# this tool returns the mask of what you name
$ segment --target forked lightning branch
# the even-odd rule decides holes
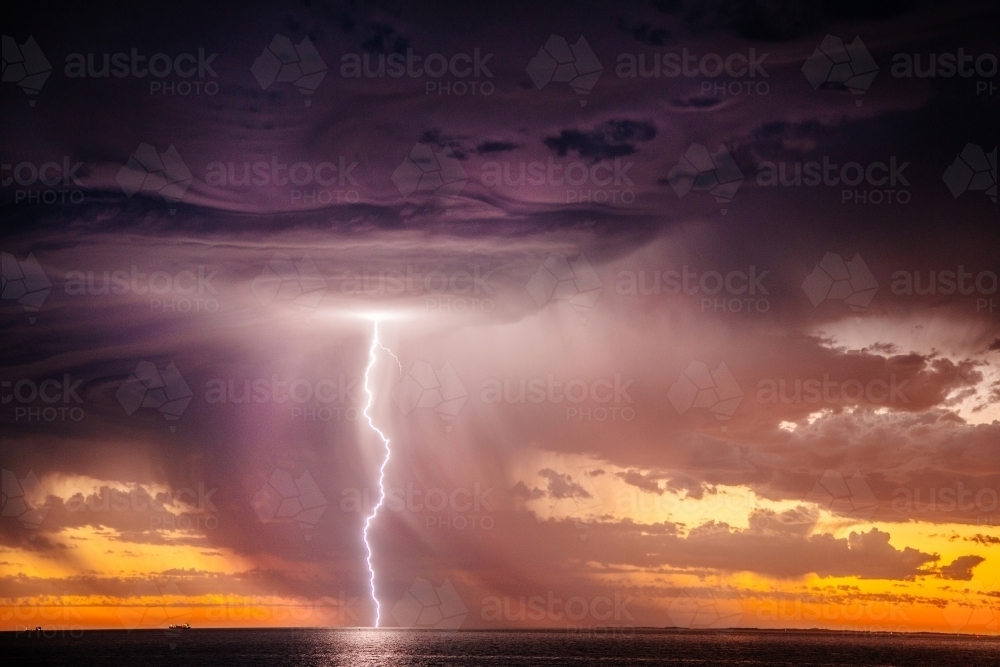
[[[386,467],[391,456],[390,441],[380,429],[374,424],[370,411],[374,402],[374,396],[370,382],[371,373],[377,361],[377,351],[381,349],[389,353],[399,365],[399,358],[380,342],[378,329],[379,319],[373,318],[373,326],[372,341],[369,350],[369,362],[366,368],[364,386],[367,400],[363,413],[371,429],[378,435],[382,442],[385,450],[379,473],[379,498],[370,516],[366,519],[363,537],[367,552],[367,565],[369,570],[371,595],[376,607],[375,628],[379,627],[381,614],[380,604],[375,589],[375,573],[372,561],[372,549],[368,539],[371,526],[384,502],[386,497],[384,481]],[[400,364],[400,373],[402,376],[402,368]]]

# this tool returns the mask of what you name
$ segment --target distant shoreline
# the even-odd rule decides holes
[[[753,634],[812,634],[869,636],[873,635],[896,636],[916,636],[988,639],[1000,639],[1000,633],[955,633],[924,631],[865,631],[816,628],[796,628],[780,629],[758,628],[698,629],[675,627],[636,626],[632,627],[610,626],[595,626],[576,628],[498,628],[494,629],[478,628],[445,629],[425,628],[377,628],[357,626],[335,627],[275,627],[251,627],[194,627],[180,632],[348,632],[367,631],[390,632],[451,633],[513,633],[576,634],[592,634],[603,631],[623,631],[619,634],[634,633],[652,633],[706,635]],[[0,635],[27,635],[53,633],[151,633],[168,632],[168,628],[145,628],[141,629],[103,628],[47,629],[43,627],[41,631],[35,629],[13,630],[0,630]]]

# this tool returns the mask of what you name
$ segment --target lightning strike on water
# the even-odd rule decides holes
[[[377,360],[376,352],[378,347],[390,354],[400,366],[400,374],[402,374],[402,368],[398,358],[393,352],[381,344],[378,331],[378,319],[373,321],[373,330],[372,341],[369,351],[369,362],[365,372],[365,381],[364,386],[368,399],[363,413],[370,427],[382,440],[385,450],[385,456],[380,467],[379,482],[379,499],[373,510],[371,515],[367,517],[363,534],[363,540],[367,549],[367,564],[370,576],[371,595],[376,605],[375,628],[380,626],[380,604],[375,591],[375,574],[372,562],[372,549],[367,537],[372,524],[385,499],[384,479],[386,467],[391,454],[390,441],[374,423],[369,412],[374,402],[374,395],[370,386],[370,374]]]

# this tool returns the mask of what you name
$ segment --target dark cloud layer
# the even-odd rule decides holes
[[[423,7],[394,3],[108,6],[92,9],[20,6],[3,28],[20,45],[33,35],[53,69],[37,96],[3,83],[3,132],[0,462],[40,516],[5,510],[0,541],[5,596],[125,594],[135,583],[120,566],[91,572],[85,535],[135,561],[143,549],[176,548],[207,560],[170,569],[191,595],[239,593],[360,599],[370,615],[363,524],[377,501],[381,446],[362,415],[373,318],[392,357],[378,350],[372,372],[372,417],[394,443],[385,481],[395,494],[370,531],[381,600],[399,600],[415,577],[453,581],[472,596],[532,594],[559,586],[582,595],[610,594],[602,574],[648,573],[663,584],[643,583],[643,623],[668,624],[654,600],[677,595],[675,577],[748,573],[787,585],[814,577],[912,585],[970,582],[993,571],[1000,467],[1000,230],[983,160],[997,142],[995,76],[907,78],[891,71],[896,54],[995,54],[996,6],[986,3],[659,2],[625,7],[596,3]],[[219,54],[191,82],[216,83],[214,94],[179,94],[184,78],[122,77],[66,76],[69,57],[132,51]],[[802,67],[827,35],[862,40],[880,69],[865,91],[811,84]],[[254,64],[277,35],[312,43],[328,71],[318,83],[271,81]],[[187,169],[180,199],[126,187],[145,145],[169,163],[172,146]],[[409,54],[456,69],[440,76],[378,74]],[[601,65],[569,83],[548,62],[564,37],[580,67]],[[904,538],[917,522],[963,532],[960,538],[907,546]],[[34,576],[29,557],[77,575]],[[48,163],[63,180],[51,185],[28,177]],[[136,398],[151,366],[163,384]],[[717,59],[757,70],[712,73]],[[635,497],[656,509],[622,511],[621,500]],[[353,77],[342,67],[354,57],[368,69]],[[282,491],[299,499],[277,511]],[[695,68],[668,75],[672,61]]]

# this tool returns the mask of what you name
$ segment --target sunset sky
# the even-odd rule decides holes
[[[431,9],[396,2],[137,6],[50,9],[24,2],[3,26],[0,390],[0,628],[115,628],[375,625],[364,524],[379,501],[384,444],[363,413],[371,395],[370,420],[390,440],[384,500],[368,531],[380,626],[427,628],[620,627],[797,628],[997,634],[1000,617],[1000,224],[996,209],[997,84],[996,3],[675,2],[442,4]]]

